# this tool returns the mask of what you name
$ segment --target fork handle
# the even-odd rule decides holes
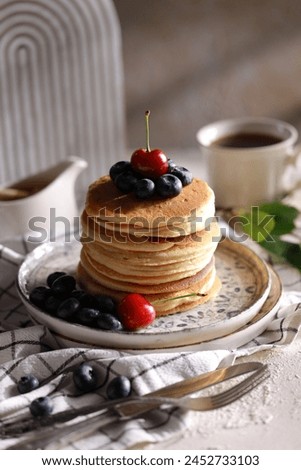
[[[56,449],[64,448],[65,445],[74,440],[75,441],[88,436],[101,427],[115,422],[120,420],[120,416],[111,414],[108,410],[101,418],[98,413],[78,423],[74,423],[60,428],[43,429],[39,431],[39,437],[37,438],[34,432],[21,443],[14,444],[7,448],[7,450],[17,450]],[[55,443],[54,447],[51,445]]]

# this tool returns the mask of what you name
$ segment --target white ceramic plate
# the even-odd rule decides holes
[[[258,313],[247,324],[235,331],[227,335],[205,341],[201,341],[197,343],[175,347],[162,347],[159,349],[122,349],[128,354],[154,353],[163,352],[196,351],[221,349],[234,350],[245,345],[264,332],[275,316],[280,304],[282,293],[282,286],[281,281],[277,273],[270,267],[272,282],[270,292],[266,301]],[[56,333],[57,340],[62,347],[75,347],[79,345],[78,341],[76,342],[70,338]],[[82,343],[81,346],[85,347],[88,344]]]
[[[69,323],[49,315],[36,307],[29,302],[29,293],[34,286],[44,284],[49,273],[58,270],[62,270],[74,274],[78,262],[81,245],[75,240],[69,243],[50,243],[42,245],[34,250],[26,259],[19,270],[18,285],[20,295],[33,321],[46,326],[51,330],[63,347],[77,344],[89,346],[137,350],[150,350],[166,348],[175,348],[195,345],[226,336],[246,326],[258,313],[266,301],[271,288],[272,279],[271,274],[266,264],[250,249],[243,245],[225,239],[220,243],[216,253],[216,263],[217,271],[222,283],[222,288],[216,298],[203,305],[182,313],[157,318],[153,324],[144,330],[139,330],[135,332],[98,330],[76,324]]]

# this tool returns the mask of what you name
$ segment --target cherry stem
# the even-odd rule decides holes
[[[150,112],[149,110],[145,112],[145,116],[146,130],[146,148],[147,152],[150,152],[150,148],[149,129],[149,120]]]

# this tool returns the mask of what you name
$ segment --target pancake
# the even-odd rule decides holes
[[[128,292],[134,292],[143,294],[148,293],[152,293],[176,291],[184,287],[188,286],[193,282],[202,280],[210,268],[211,271],[213,264],[213,259],[211,259],[207,265],[203,269],[196,272],[192,273],[186,271],[186,277],[183,277],[183,274],[175,275],[163,276],[159,274],[158,276],[153,275],[148,277],[134,276],[131,273],[123,275],[105,266],[95,262],[89,258],[82,249],[80,260],[82,265],[90,276],[91,277],[101,284],[107,287]]]
[[[183,188],[180,194],[173,198],[164,199],[154,196],[146,200],[139,200],[132,194],[124,194],[119,191],[108,175],[100,178],[89,186],[84,209],[81,217],[82,231],[81,241],[82,247],[77,275],[79,285],[90,294],[105,294],[120,300],[128,293],[139,293],[146,297],[154,306],[158,316],[180,312],[207,301],[215,295],[220,288],[220,282],[216,274],[214,256],[221,235],[219,225],[215,217],[215,204],[213,190],[203,181],[194,177],[192,182]]]
[[[149,251],[150,246],[146,252],[141,249],[138,253],[130,249],[126,250],[121,250],[116,247],[112,247],[109,243],[103,244],[91,241],[83,244],[81,259],[83,264],[88,272],[92,271],[92,277],[105,275],[114,281],[119,280],[123,280],[125,276],[128,281],[138,284],[157,284],[162,282],[166,279],[173,281],[194,275],[198,273],[205,268],[213,257],[220,235],[220,230],[216,221],[213,221],[205,231],[199,233],[195,240],[192,234],[184,239],[179,240],[179,244],[172,242],[161,240],[161,251],[153,253]],[[164,251],[165,245],[168,245]],[[154,246],[154,242],[150,244]]]
[[[86,211],[84,210],[81,217],[81,222],[83,230],[82,239],[82,244],[87,244],[95,241],[108,247],[112,252],[115,247],[119,254],[120,250],[145,251],[163,251],[176,246],[180,249],[184,246],[187,250],[196,248],[199,250],[204,246],[211,242],[217,245],[221,236],[219,225],[215,217],[210,217],[206,222],[206,227],[201,230],[197,230],[185,236],[181,235],[176,237],[168,237],[164,236],[160,237],[139,235],[141,236],[136,236],[129,233],[120,234],[118,224],[116,224],[113,230],[99,226],[93,217],[89,217]]]
[[[105,176],[90,185],[86,199],[85,210],[88,216],[93,218],[95,223],[114,232],[118,224],[118,232],[126,234],[163,237],[177,237],[205,229],[207,221],[214,217],[215,210],[214,199],[214,194],[210,187],[204,181],[195,178],[192,183],[184,187],[174,202],[174,198],[164,199],[157,197],[146,200],[138,200],[132,193],[122,194],[116,187],[109,176]]]
[[[147,294],[143,293],[146,299],[154,305],[158,317],[160,316],[172,314],[179,312],[183,312],[198,305],[204,304],[216,295],[221,288],[221,284],[219,279],[216,275],[214,266],[203,282],[203,286],[201,288],[198,282],[189,282],[191,283],[181,290],[168,292],[164,291],[156,294]],[[98,282],[88,274],[82,264],[79,262],[77,274],[81,288],[94,295],[108,295],[120,301],[128,292],[114,289],[104,286]]]
[[[98,245],[92,244],[84,246],[83,250],[89,258],[99,264],[110,265],[111,268],[118,272],[128,275],[130,270],[131,274],[142,276],[148,276],[152,274],[156,276],[163,274],[166,275],[177,273],[185,272],[190,269],[194,269],[197,271],[203,269],[212,257],[215,250],[214,246],[204,252],[193,254],[187,257],[185,250],[176,257],[172,252],[174,250],[167,250],[168,253],[160,252],[159,256],[151,257],[149,253],[140,252],[138,258],[135,252],[122,252],[118,258],[115,252],[109,252]]]

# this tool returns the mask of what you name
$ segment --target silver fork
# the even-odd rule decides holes
[[[40,430],[38,435],[32,436],[19,444],[13,445],[8,449],[52,449],[51,444],[60,440],[61,447],[68,443],[88,436],[101,427],[118,421],[123,422],[142,415],[148,411],[165,406],[170,406],[188,410],[201,411],[213,410],[227,405],[240,398],[258,385],[269,376],[267,366],[257,362],[239,364],[215,371],[165,387],[160,390],[147,395],[103,403],[83,421],[70,424],[62,428]],[[183,395],[208,387],[213,384],[219,383],[242,374],[254,372],[239,383],[220,393],[204,397],[191,397]],[[176,399],[165,395],[169,393],[172,397],[184,397]],[[211,374],[213,377],[210,384],[208,379]],[[190,383],[190,389],[188,393],[187,382]],[[106,413],[100,412],[104,409],[108,410]],[[202,382],[197,385],[197,379]],[[59,448],[57,443],[54,448]]]
[[[120,414],[120,420],[125,420],[138,416],[147,411],[146,406],[148,409],[154,405],[161,406],[166,405],[194,411],[207,411],[217,409],[230,404],[249,392],[262,382],[264,380],[269,377],[269,372],[267,366],[264,365],[248,377],[239,383],[226,390],[214,395],[195,397],[186,396],[178,399],[166,397],[154,396],[143,396],[136,400],[134,398],[123,404],[115,406],[115,410]]]

